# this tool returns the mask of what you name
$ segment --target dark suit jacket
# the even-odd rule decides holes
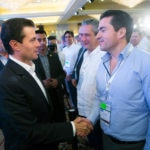
[[[54,141],[58,141],[72,139],[73,135],[72,127],[70,123],[58,123],[56,124],[52,123],[52,107],[50,98],[48,103],[41,90],[38,85],[34,79],[26,70],[16,63],[11,60],[10,59],[0,74],[0,128],[3,130],[5,138],[5,150],[49,150],[52,148],[51,146]]]
[[[0,72],[4,67],[4,66],[2,62],[1,61],[0,59]]]
[[[77,84],[79,79],[79,74],[81,66],[83,61],[83,57],[84,53],[86,50],[85,48],[81,47],[81,49],[79,51],[75,65],[71,76],[73,78],[71,79],[76,79]]]
[[[52,53],[54,52],[50,53],[49,53],[48,57],[47,55],[50,66],[50,68],[51,78],[53,78],[57,79],[58,83],[58,87],[61,86],[61,85],[63,82],[65,78],[65,76],[66,76],[61,64],[58,57],[57,53]],[[46,79],[46,75],[45,74],[44,69],[40,60],[40,58],[39,58],[34,61],[34,62],[36,66],[36,69],[35,70],[38,75],[39,75],[42,80]]]
[[[61,121],[65,121],[65,117],[64,102],[64,97],[63,99],[64,92],[63,94],[64,90],[63,88],[64,80],[66,75],[59,60],[57,53],[52,52],[47,55],[47,56],[49,63],[50,64],[48,69],[49,69],[51,74],[51,78],[53,78],[57,80],[58,82],[58,86],[55,88],[49,88],[48,91],[51,97],[53,103],[54,109],[54,120],[57,122]],[[46,77],[44,69],[42,64],[40,58],[39,58],[34,61],[35,65],[35,71],[41,79],[42,80],[46,79]]]

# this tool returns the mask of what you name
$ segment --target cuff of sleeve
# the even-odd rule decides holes
[[[71,121],[72,126],[73,130],[73,136],[77,135],[76,134],[76,130],[75,125],[73,121]]]

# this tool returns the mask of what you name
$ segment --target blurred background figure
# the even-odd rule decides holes
[[[48,36],[47,40],[48,38],[48,45],[52,44],[56,44],[57,43],[56,36]]]
[[[141,50],[145,51],[150,52],[150,41],[147,35],[147,34],[144,33],[144,31],[142,31],[139,29],[134,29],[131,36],[130,40],[130,44],[131,43],[133,47],[136,47],[140,49]]]
[[[64,66],[65,62],[65,56],[62,52],[62,48],[60,46],[60,42],[57,41],[56,36],[50,36],[46,39],[48,39],[48,51],[57,53],[59,57],[60,63],[61,61],[62,66]]]
[[[139,44],[142,38],[142,34],[140,30],[138,29],[134,29],[130,39],[130,43],[134,46],[132,47],[138,47]]]
[[[76,88],[72,85],[71,78],[71,77],[73,70],[78,54],[79,50],[82,47],[80,46],[79,45],[74,43],[74,33],[71,31],[67,31],[64,33],[65,45],[67,45],[63,48],[62,52],[64,53],[65,57],[65,63],[63,67],[63,69],[64,69],[66,73],[66,77],[65,82],[66,80],[66,86],[69,96],[69,100],[71,107],[75,109],[76,111],[77,109],[77,103],[76,92]]]
[[[0,35],[0,71],[1,71],[7,62],[8,58],[8,54],[5,49],[2,42],[1,37]],[[0,34],[1,32],[2,23],[5,21],[0,20]]]
[[[48,52],[50,53],[54,53],[58,54],[58,56],[62,66],[64,66],[65,62],[65,56],[62,51],[57,49],[59,47],[54,43],[49,45],[48,46]]]
[[[64,104],[63,96],[64,92],[63,86],[65,77],[65,72],[64,72],[60,62],[57,54],[54,52],[56,48],[56,46],[55,46],[53,51],[48,52],[47,40],[46,36],[46,32],[43,30],[36,30],[36,37],[40,44],[39,50],[39,54],[38,59],[37,59],[34,61],[36,69],[35,70],[36,72],[43,81],[43,82],[46,87],[47,88],[52,100],[54,108],[54,119],[57,123],[58,122],[66,121],[65,115]]]
[[[5,21],[0,20],[0,72],[2,70],[4,66],[7,62],[8,54],[5,49],[2,42],[1,37],[1,33],[2,23]],[[0,150],[4,150],[4,138],[1,128],[0,131]]]

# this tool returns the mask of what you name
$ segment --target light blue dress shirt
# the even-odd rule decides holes
[[[146,139],[146,143],[144,149],[145,150],[150,150],[150,54],[147,53],[134,48],[135,49],[131,49],[129,43],[118,57],[118,63],[112,74],[110,76],[110,54],[106,53],[102,58],[102,62],[100,64],[97,74],[97,89],[92,113],[87,117],[94,123],[100,115],[100,103],[103,102],[109,103],[111,107],[110,120],[110,124],[108,125],[101,120],[100,123],[103,130],[105,134],[110,135],[122,141],[138,141]],[[106,93],[106,85],[109,80],[114,74],[114,76],[109,85],[109,89]]]

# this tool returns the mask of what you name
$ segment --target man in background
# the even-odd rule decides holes
[[[135,47],[140,49],[144,51],[150,52],[150,41],[146,35],[145,35],[144,31],[142,31],[139,29],[134,29],[130,39],[131,44]]]
[[[78,55],[79,49],[82,47],[80,46],[79,45],[74,43],[74,33],[71,31],[66,31],[64,34],[65,41],[65,45],[66,45],[63,49],[62,51],[65,56],[65,63],[63,67],[63,68],[66,73],[66,85],[67,91],[69,94],[69,98],[71,107],[75,109],[76,110],[77,110],[77,106],[76,91],[75,87],[72,84],[71,79],[71,75],[73,71],[74,66]]]
[[[8,54],[4,47],[0,36],[0,71],[1,71],[7,62],[8,58]],[[1,34],[1,29],[2,23],[5,21],[0,20],[0,32]]]
[[[0,38],[0,72],[4,67],[4,66],[7,62],[8,55],[3,45],[1,38],[1,35]],[[4,137],[2,132],[0,128],[0,150],[4,150]],[[0,36],[1,34],[2,23],[4,23],[4,21],[0,20]]]
[[[39,52],[38,59],[37,59],[34,61],[35,65],[35,71],[39,77],[43,80],[43,82],[49,93],[51,97],[53,103],[54,111],[54,118],[55,122],[64,122],[66,121],[64,105],[64,91],[63,86],[65,78],[65,73],[62,67],[57,54],[52,52],[48,53],[48,50],[46,32],[43,30],[36,30],[36,37],[40,44],[40,46],[38,50]]]

